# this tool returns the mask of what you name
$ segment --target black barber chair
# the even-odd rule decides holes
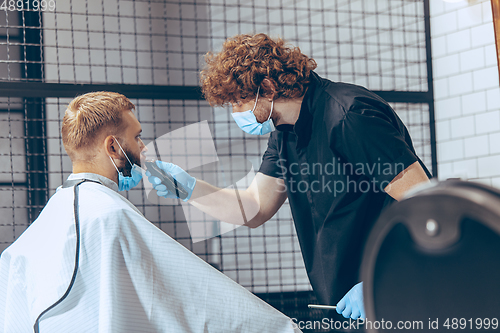
[[[456,332],[500,331],[500,191],[481,184],[456,180],[449,180],[427,187],[408,198],[392,205],[381,215],[371,232],[364,253],[361,275],[364,286],[364,299],[367,318],[364,329],[368,332]]]

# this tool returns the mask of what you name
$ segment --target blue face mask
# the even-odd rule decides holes
[[[260,88],[259,86],[258,90],[255,103],[253,109],[248,111],[240,112],[234,112],[231,114],[233,118],[239,127],[244,131],[249,134],[258,135],[264,135],[270,133],[273,129],[272,125],[271,116],[273,110],[274,100],[272,101],[271,110],[268,118],[266,122],[260,123],[258,122],[254,114],[254,111],[256,107],[259,94]]]
[[[134,187],[139,183],[143,176],[143,171],[140,167],[135,164],[131,163],[127,155],[122,148],[119,142],[115,139],[128,161],[131,166],[132,164],[131,176],[123,176],[122,172],[119,171],[115,163],[111,157],[110,158],[118,173],[118,177],[119,183],[118,182],[119,191],[127,191]]]

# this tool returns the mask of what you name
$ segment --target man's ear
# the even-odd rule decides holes
[[[109,156],[113,158],[119,159],[121,157],[119,152],[119,148],[116,139],[111,135],[110,135],[106,137],[104,141],[104,145],[105,153]]]
[[[271,101],[273,100],[275,95],[276,95],[276,83],[271,79],[267,77],[265,78],[264,78],[261,84],[263,93],[262,92],[262,96],[268,99]]]

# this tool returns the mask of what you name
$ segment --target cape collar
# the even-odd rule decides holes
[[[73,173],[69,175],[68,180],[79,179],[86,179],[94,181],[96,181],[109,188],[117,192],[118,192],[118,185],[113,181],[101,175],[92,173],[79,173],[73,174]]]

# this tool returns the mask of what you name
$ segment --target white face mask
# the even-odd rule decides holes
[[[258,135],[264,135],[270,133],[273,129],[271,118],[271,115],[273,110],[274,100],[272,101],[271,110],[268,118],[265,122],[261,123],[258,122],[254,114],[254,111],[256,107],[259,95],[260,88],[259,86],[253,109],[251,110],[240,112],[234,112],[231,114],[233,118],[239,127],[244,131],[249,134]]]

